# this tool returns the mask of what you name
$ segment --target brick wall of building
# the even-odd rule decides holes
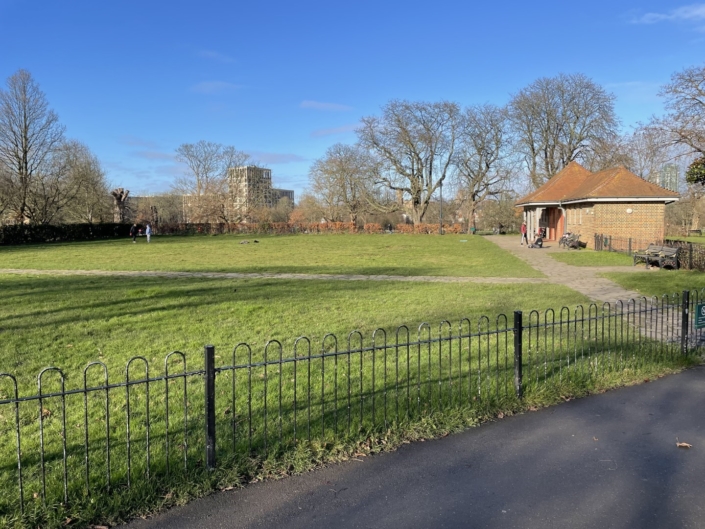
[[[580,240],[587,243],[589,248],[593,248],[594,244],[594,235],[595,231],[594,227],[595,221],[594,209],[592,204],[580,204],[576,205],[569,205],[565,206],[567,221],[567,231],[574,233],[580,234]]]
[[[567,231],[580,234],[580,240],[587,243],[587,248],[594,249],[594,233],[602,234],[611,237],[614,242],[615,249],[626,250],[629,238],[632,238],[632,249],[636,249],[637,244],[643,246],[646,241],[655,242],[663,239],[665,230],[665,207],[663,203],[585,203],[565,206],[567,221]],[[631,213],[626,212],[631,209]]]
[[[639,248],[648,242],[657,242],[663,240],[665,229],[665,205],[661,203],[600,203],[594,205],[595,214],[594,233],[604,234],[612,237],[615,245],[624,245],[626,240],[632,239],[632,247],[637,244]],[[627,249],[619,247],[614,249]],[[631,209],[631,213],[626,212]]]
[[[567,223],[563,223],[566,231],[579,234],[581,241],[587,243],[588,248],[595,249],[595,233],[607,236],[614,250],[627,250],[631,239],[631,250],[645,249],[649,243],[663,240],[665,232],[665,205],[661,203],[640,203],[584,203],[564,206]],[[631,213],[626,212],[631,209]]]

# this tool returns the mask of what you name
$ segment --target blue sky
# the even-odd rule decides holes
[[[594,0],[587,2],[546,1],[434,2],[367,0],[352,2],[216,2],[211,0],[158,2],[125,0],[117,2],[0,0],[0,78],[5,79],[21,68],[31,71],[71,137],[86,143],[100,158],[111,182],[140,194],[167,190],[181,168],[173,157],[177,145],[202,139],[236,146],[272,169],[274,185],[300,192],[307,186],[309,165],[336,142],[355,142],[354,128],[361,117],[375,114],[390,99],[453,100],[463,105],[482,103],[506,104],[511,95],[537,78],[562,73],[582,72],[617,96],[616,110],[626,128],[663,110],[656,91],[675,71],[705,62],[705,2]]]

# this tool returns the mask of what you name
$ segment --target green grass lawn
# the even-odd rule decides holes
[[[0,268],[42,269],[153,270],[159,271],[300,273],[429,276],[496,277],[542,277],[541,273],[482,237],[453,235],[439,236],[397,234],[385,235],[342,234],[334,235],[250,236],[229,236],[154,237],[149,246],[143,238],[133,245],[129,239],[22,246],[0,247]],[[250,244],[238,244],[248,239]]]
[[[173,350],[188,351],[194,365],[202,364],[202,346],[213,343],[223,355],[242,340],[260,347],[269,339],[278,339],[290,347],[295,338],[304,334],[316,342],[330,332],[346,337],[348,332],[358,328],[367,335],[378,326],[390,330],[405,323],[413,328],[423,321],[436,325],[444,319],[456,322],[465,316],[475,320],[482,315],[511,314],[513,310],[568,306],[587,301],[585,297],[567,288],[553,285],[508,285],[343,281],[246,279],[242,280],[148,277],[23,276],[3,275],[0,280],[4,303],[0,305],[0,360],[3,370],[16,373],[25,389],[32,390],[37,372],[48,365],[56,365],[72,373],[68,383],[75,388],[79,381],[76,374],[91,360],[102,360],[119,375],[128,358],[140,354],[160,364],[165,354]]]
[[[369,347],[374,329],[386,328],[389,343],[394,341],[397,326],[407,324],[414,339],[420,322],[428,322],[435,337],[441,321],[447,318],[456,330],[460,318],[469,317],[476,330],[479,317],[488,314],[494,327],[496,314],[521,309],[525,311],[587,302],[583,296],[565,287],[549,285],[494,285],[352,281],[176,278],[152,277],[21,276],[0,275],[4,303],[0,307],[0,370],[16,374],[22,395],[36,394],[38,371],[52,364],[66,373],[66,389],[82,388],[84,367],[94,359],[106,363],[111,383],[124,381],[127,359],[139,355],[149,360],[151,377],[164,374],[164,356],[175,349],[186,352],[188,371],[203,367],[203,344],[215,344],[217,365],[232,365],[232,348],[241,341],[252,345],[254,361],[261,361],[266,340],[280,339],[285,359],[293,357],[293,340],[302,334],[311,338],[311,355],[321,351],[324,334],[337,333],[340,348],[346,348],[348,332],[358,328],[364,336],[363,345]],[[139,501],[125,493],[108,495],[104,489],[104,395],[100,392],[89,395],[88,402],[92,491],[103,498],[100,503],[81,503],[83,452],[83,394],[67,397],[68,459],[74,510],[55,510],[75,520],[75,525],[111,519],[138,508],[153,508],[158,502],[141,475],[145,472],[144,385],[132,389],[133,476],[138,482]],[[25,525],[58,525],[63,519],[47,519],[41,508],[39,492],[37,402],[20,405],[24,475],[28,507],[35,517]],[[0,501],[0,527],[16,507],[16,468],[12,408],[0,405],[0,487],[11,492]],[[291,401],[293,364],[286,364],[281,372],[274,366],[252,369],[256,438],[262,439],[262,383],[269,380],[269,432],[276,432],[278,374],[287,382],[281,391],[286,403]],[[55,397],[44,400],[48,487],[52,504],[61,496],[61,404]],[[111,479],[125,487],[125,392],[121,389],[110,392]],[[164,384],[154,383],[150,391],[152,472],[164,473]],[[195,473],[202,448],[202,377],[193,377],[188,380],[190,468]],[[367,354],[364,366],[348,371],[343,360],[338,374],[342,397],[347,387],[357,388],[357,379],[379,390],[377,421],[381,418],[382,353],[378,353],[376,368]],[[449,365],[451,350],[412,350],[423,363],[424,394],[434,396],[441,372],[435,361]],[[181,381],[171,381],[172,466],[179,468],[179,450],[182,428]],[[222,457],[227,457],[230,372],[218,375],[218,415]],[[298,387],[302,400],[308,391],[313,397],[315,436],[323,427],[317,417],[321,392],[320,361],[312,361],[315,377],[306,386],[304,366],[300,368]],[[215,485],[199,474],[198,481],[185,485],[182,479],[169,486],[186,488],[191,494],[202,485],[206,490]],[[57,373],[47,373],[43,392],[59,391]],[[89,386],[102,383],[101,368],[93,368],[87,377]],[[0,400],[13,394],[8,379],[0,381]],[[132,379],[144,378],[144,365],[137,361],[131,370]],[[247,417],[246,402],[237,397],[237,417]],[[325,392],[331,393],[332,359],[326,371]],[[239,462],[229,480],[236,480],[247,464]],[[415,360],[400,367],[413,370],[413,378],[419,377]],[[171,373],[181,371],[180,362],[171,362]],[[246,363],[247,357],[241,350],[235,363]],[[493,351],[497,339],[481,346]],[[426,386],[426,373],[434,378],[434,384]],[[239,389],[248,378],[240,371]],[[368,422],[370,401],[366,399],[365,416]],[[365,423],[365,433],[375,425]],[[328,401],[330,407],[346,408]]]
[[[671,240],[679,240],[705,245],[705,236],[667,236],[664,238]]]
[[[679,293],[685,290],[701,289],[705,287],[705,274],[697,271],[653,270],[641,272],[631,273],[612,272],[603,274],[606,277],[614,281],[625,288],[639,292],[648,297],[653,296],[660,296],[667,293]]]
[[[322,462],[462,429],[500,410],[510,412],[560,401],[562,396],[598,391],[680,368],[684,361],[655,355],[656,350],[639,341],[639,351],[606,354],[598,348],[606,340],[584,340],[585,324],[548,326],[541,336],[524,332],[526,400],[519,402],[513,397],[513,344],[511,332],[491,330],[511,326],[513,310],[522,310],[528,322],[531,310],[556,309],[552,317],[564,317],[560,308],[589,303],[584,296],[566,287],[547,284],[495,284],[263,279],[69,276],[0,274],[0,371],[16,374],[21,396],[37,393],[37,372],[53,364],[66,374],[66,390],[83,387],[83,368],[96,359],[106,364],[111,384],[125,380],[125,363],[138,354],[148,360],[150,377],[163,375],[165,355],[176,350],[186,353],[188,371],[203,368],[203,345],[214,344],[217,366],[240,365],[239,371],[221,371],[216,378],[219,470],[211,474],[203,472],[203,376],[153,382],[148,399],[143,385],[131,388],[131,439],[133,488],[127,491],[127,396],[124,388],[111,389],[108,403],[102,391],[67,396],[66,436],[62,432],[61,402],[57,396],[19,405],[27,514],[23,517],[17,513],[14,413],[10,404],[0,406],[0,490],[0,527],[60,527],[70,517],[72,526],[84,527],[101,522],[115,523],[131,513],[146,512],[241,481],[302,471]],[[112,241],[0,248],[0,268],[271,272],[536,277],[532,268],[478,236],[334,235],[320,236],[262,237],[259,244],[238,245],[243,236],[157,238],[153,244]],[[462,317],[487,334],[467,340],[369,351],[374,330],[381,328],[374,344],[394,344],[397,326],[407,325],[413,342],[420,323],[428,322],[420,336],[456,335]],[[292,433],[292,398],[298,391],[301,440],[305,421],[312,423],[314,442],[262,447],[284,425],[284,439]],[[294,340],[303,335],[310,337],[311,349],[298,349],[296,357],[312,354],[312,360],[264,365],[264,346],[270,340],[280,340],[283,358],[294,358]],[[44,417],[49,510],[41,509],[38,415]],[[340,352],[348,347],[348,333],[356,328],[364,336],[351,347],[368,348],[363,352],[321,360],[319,352],[335,350],[333,332]],[[62,505],[62,443],[67,442],[70,505]],[[84,492],[84,432],[90,437],[90,497]],[[105,489],[106,430],[111,431],[111,491]],[[233,347],[242,341],[252,345],[254,366],[248,368],[246,348],[233,360]],[[60,390],[56,372],[45,375],[44,393]],[[87,385],[102,384],[101,366],[92,366]],[[145,366],[138,360],[129,372],[132,380],[145,377]],[[165,460],[178,470],[188,453],[187,470],[166,477]],[[0,401],[13,394],[8,378],[0,380]],[[616,343],[617,320],[607,327],[607,343]],[[256,452],[248,448],[247,429],[254,431]],[[146,436],[146,402],[151,404],[150,433]],[[170,373],[182,371],[177,357],[171,358]],[[361,418],[346,430],[351,411]],[[151,464],[146,464],[147,436],[151,443]],[[277,359],[279,352],[274,343],[267,360]],[[649,272],[648,278],[683,276]],[[414,416],[399,422],[398,410]],[[673,285],[658,285],[659,293],[673,289]],[[338,418],[347,437],[338,437]],[[151,482],[144,477],[148,467],[155,477]],[[168,393],[172,411],[164,410]],[[390,424],[380,419],[389,412]],[[507,324],[496,316],[507,314]]]
[[[577,251],[568,251],[548,254],[553,258],[561,262],[574,266],[630,266],[634,263],[632,257],[625,254],[614,252],[599,252],[584,249]]]

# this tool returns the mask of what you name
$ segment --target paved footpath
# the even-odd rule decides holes
[[[705,528],[705,405],[705,366],[672,376],[489,423],[443,439],[406,445],[397,451],[332,466],[306,474],[211,495],[151,519],[133,521],[126,529],[254,528],[308,529],[349,528],[508,528],[535,529],[596,528]],[[677,448],[676,441],[691,443],[692,449]]]
[[[637,292],[628,290],[609,280],[598,275],[605,272],[629,272],[644,271],[643,267],[616,266],[606,267],[581,267],[565,264],[551,257],[550,253],[576,251],[560,248],[557,242],[549,242],[540,249],[531,249],[526,245],[521,246],[517,241],[518,237],[508,236],[490,236],[486,238],[526,262],[534,268],[545,274],[551,283],[564,285],[577,291],[596,301],[613,302],[620,300],[638,299],[642,295]],[[652,269],[654,273],[658,273],[657,269]]]

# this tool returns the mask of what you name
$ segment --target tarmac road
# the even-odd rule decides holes
[[[699,367],[680,374],[500,420],[446,438],[403,446],[399,451],[351,461],[302,475],[211,495],[151,519],[131,522],[127,529],[237,528],[542,528],[705,528],[705,367]],[[676,441],[691,443],[692,449],[677,448]]]

